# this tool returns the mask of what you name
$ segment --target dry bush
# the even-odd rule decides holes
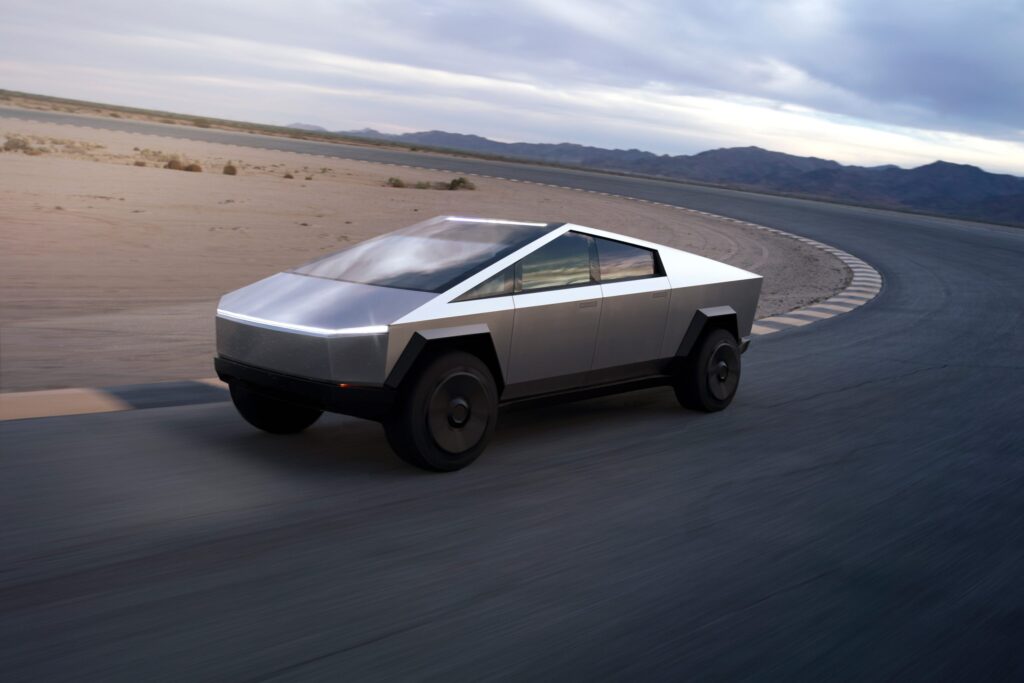
[[[18,136],[9,136],[3,146],[3,150],[6,151],[23,152],[31,148],[31,146],[27,140]]]
[[[172,157],[164,166],[165,169],[176,170],[183,170],[184,167],[181,161],[176,157]]]
[[[389,177],[386,182],[386,186],[398,188],[402,188],[406,187],[405,182],[401,179],[397,177]]]
[[[134,162],[134,166],[139,167],[145,167],[147,166],[147,162],[140,160],[138,160]]]
[[[292,173],[288,172],[286,172],[283,176],[283,178],[288,179],[294,179],[294,175]]]
[[[313,176],[305,176],[305,180],[313,180]]]
[[[229,175],[233,176],[238,174],[238,169],[233,165],[230,160],[223,168],[222,174]]]
[[[466,189],[467,190],[475,190],[475,185],[470,181],[464,177],[460,176],[452,180],[449,184],[447,189],[452,190]]]
[[[211,128],[211,123],[204,119],[199,119],[192,122],[195,127],[206,128]]]
[[[183,170],[187,172],[202,172],[202,167],[197,163],[191,163],[186,165]]]

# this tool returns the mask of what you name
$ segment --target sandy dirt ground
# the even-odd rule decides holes
[[[569,221],[618,231],[685,249],[765,275],[759,317],[783,312],[830,296],[844,287],[850,274],[836,259],[788,238],[667,208],[573,191],[472,177],[477,189],[455,191],[388,187],[387,178],[397,176],[406,183],[450,181],[453,175],[382,165],[52,124],[7,120],[0,122],[0,142],[18,138],[21,150],[0,152],[0,391],[114,385],[212,376],[214,309],[220,294],[383,232],[444,213],[548,221]],[[173,171],[162,167],[171,157],[202,166],[202,172]],[[238,169],[238,175],[224,175],[221,170],[230,160]]]

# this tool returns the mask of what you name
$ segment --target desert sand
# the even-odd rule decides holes
[[[214,308],[222,293],[369,237],[437,215],[456,214],[550,221],[569,221],[618,231],[685,249],[765,275],[758,317],[784,312],[828,297],[845,286],[850,274],[836,259],[794,240],[719,220],[624,199],[472,176],[476,189],[455,191],[388,187],[387,178],[399,177],[406,183],[450,181],[454,175],[361,162],[17,120],[0,120],[0,140],[22,138],[30,151],[0,151],[0,391],[114,385],[212,376]],[[172,157],[201,166],[202,172],[173,171],[162,167]],[[239,170],[233,177],[220,172],[230,160]]]

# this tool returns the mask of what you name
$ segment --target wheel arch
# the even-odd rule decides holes
[[[688,356],[700,338],[707,332],[714,329],[723,329],[730,333],[738,343],[742,342],[739,335],[738,318],[736,311],[730,306],[703,307],[696,311],[675,355],[680,358]]]
[[[441,329],[418,331],[413,334],[385,381],[385,385],[394,388],[400,387],[405,379],[410,376],[417,367],[432,358],[449,351],[463,351],[474,355],[481,359],[491,372],[500,396],[504,389],[504,375],[489,328],[484,324]]]

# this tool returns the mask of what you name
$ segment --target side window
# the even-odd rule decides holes
[[[566,233],[522,259],[519,263],[521,282],[517,291],[527,292],[529,291],[588,284],[592,283],[591,272],[591,237],[576,233]]]
[[[613,282],[623,280],[651,277],[660,274],[657,260],[653,251],[648,249],[606,239],[596,238],[600,278],[601,282]]]
[[[474,287],[456,299],[455,301],[467,301],[494,297],[506,295],[513,293],[515,278],[514,273],[515,267],[511,266],[502,271]]]

